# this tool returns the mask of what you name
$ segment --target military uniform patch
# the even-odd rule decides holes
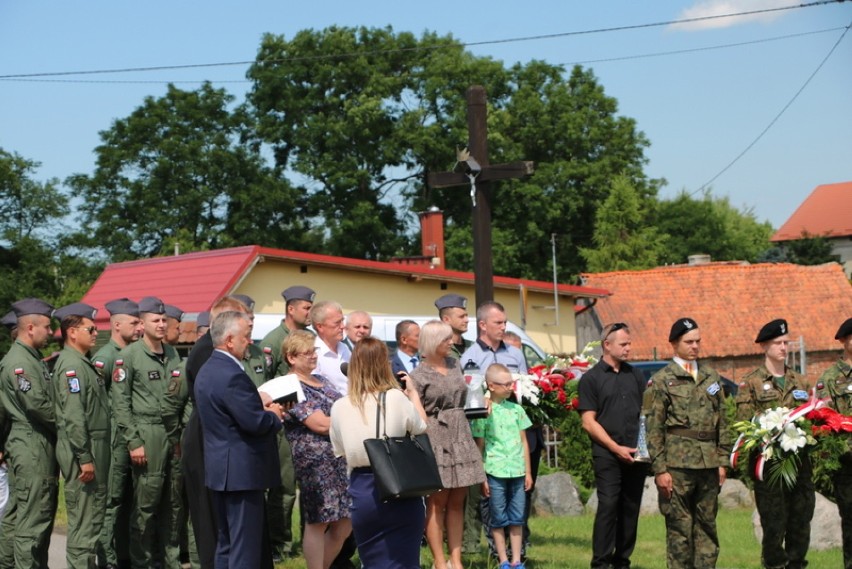
[[[179,385],[180,381],[178,378],[174,378],[169,382],[168,391],[169,394],[173,394],[177,392]]]
[[[68,384],[68,388],[70,393],[80,393],[80,387],[79,380],[75,375],[67,377]]]
[[[126,372],[123,368],[119,367],[113,372],[113,376],[112,378],[114,382],[118,383],[123,382],[126,378]]]
[[[261,365],[256,365],[254,368],[254,372],[259,374],[263,372],[263,366]]]
[[[15,375],[23,375],[24,373],[24,369],[22,368],[16,368],[14,371]]]
[[[803,390],[793,390],[792,395],[795,400],[803,401],[808,399],[808,395],[807,391]]]
[[[98,369],[99,370],[103,369],[105,367],[105,363],[104,362],[99,360],[95,360],[93,363],[94,367]]]
[[[713,382],[707,389],[707,393],[712,396],[714,396],[719,392],[720,388],[719,384],[717,382]]]
[[[174,370],[171,372],[171,376],[174,377],[180,377],[181,373],[180,370]]]
[[[17,375],[18,382],[18,386],[20,391],[25,393],[31,390],[32,386],[30,382],[26,377],[22,375]]]
[[[156,370],[152,371],[148,371],[148,379],[151,380],[157,380],[161,379],[160,374],[160,372]]]
[[[820,390],[824,389],[825,386],[823,382],[818,382],[816,386],[817,389]]]

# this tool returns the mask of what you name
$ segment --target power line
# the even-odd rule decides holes
[[[646,53],[560,63],[554,65],[567,66],[623,61],[693,53],[753,45],[833,32],[846,29],[844,26],[836,27],[764,38],[740,42],[705,46],[694,48]],[[60,79],[18,78],[6,79],[0,78],[0,81],[15,82],[50,83],[81,84],[196,84],[206,82],[217,84],[245,84],[255,82],[247,79],[235,80],[200,79],[194,80],[134,80]]]
[[[781,117],[795,101],[808,85],[832,55],[847,34],[852,24],[852,23],[845,27],[843,32],[824,58],[790,100],[770,122],[750,144],[714,176],[694,191],[689,194],[691,196],[705,189],[743,157],[747,152],[751,150],[757,143]]]
[[[158,71],[169,70],[251,65],[256,63],[271,64],[292,61],[307,61],[333,59],[341,59],[371,55],[423,51],[433,51],[447,48],[470,47],[552,39],[592,34],[616,32],[673,25],[694,23],[728,18],[777,12],[795,9],[813,7],[842,2],[845,0],[817,0],[817,1],[781,7],[763,9],[727,14],[706,16],[658,22],[539,35],[456,44],[452,46],[417,46],[417,47],[342,53],[276,59],[259,62],[254,60],[250,61],[224,62],[200,64],[169,65],[142,67],[108,69],[0,75],[0,79],[15,79],[65,76]]]

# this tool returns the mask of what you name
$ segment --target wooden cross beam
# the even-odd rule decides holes
[[[492,181],[523,178],[534,173],[534,162],[522,161],[491,165],[488,160],[487,139],[487,97],[483,86],[472,86],[466,92],[469,139],[469,154],[473,161],[460,160],[453,172],[428,173],[427,184],[432,188],[467,186],[475,185],[472,230],[473,234],[476,307],[487,301],[494,300],[491,225],[490,185]]]

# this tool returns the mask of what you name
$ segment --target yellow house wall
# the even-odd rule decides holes
[[[342,267],[330,267],[275,260],[267,260],[257,264],[231,292],[250,295],[256,301],[255,312],[265,314],[283,313],[286,307],[280,291],[297,284],[308,286],[316,291],[318,299],[331,299],[340,303],[346,313],[356,310],[364,310],[373,315],[395,314],[416,315],[436,314],[433,300],[447,293],[458,293],[468,298],[472,327],[475,319],[474,308],[475,289],[473,285],[435,280],[409,280],[406,276],[370,272]],[[555,326],[554,310],[541,307],[553,305],[553,294],[527,291],[527,313],[526,333],[547,352],[554,353],[577,351],[575,322],[572,297],[559,296],[559,325]],[[495,288],[495,299],[505,306],[509,320],[520,326],[522,321],[521,296],[517,289]]]

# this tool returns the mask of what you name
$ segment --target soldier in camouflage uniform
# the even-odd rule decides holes
[[[283,429],[278,434],[279,452],[282,486],[267,490],[267,504],[270,539],[273,549],[274,561],[279,561],[284,556],[293,555],[293,545],[292,514],[296,498],[296,484],[291,449]],[[289,370],[289,366],[281,351],[284,341],[292,331],[306,329],[310,322],[310,313],[316,293],[310,288],[296,285],[286,289],[281,293],[286,302],[286,315],[280,326],[269,332],[260,344],[265,361],[265,366],[270,379],[287,374]],[[253,314],[253,300],[249,307]]]
[[[129,454],[123,437],[119,436],[116,421],[111,419],[111,451],[106,508],[100,538],[101,557],[106,569],[129,569],[129,517],[132,495],[132,483]],[[109,394],[115,362],[119,359],[121,350],[139,339],[143,333],[142,321],[139,317],[138,304],[126,298],[119,298],[105,303],[105,307],[110,314],[110,340],[91,358],[96,371],[104,380],[104,386]],[[112,406],[109,400],[112,415]]]
[[[669,569],[702,569],[715,567],[719,549],[716,521],[718,492],[726,477],[725,465],[727,461],[730,445],[724,405],[724,395],[718,373],[704,364],[699,367],[697,361],[700,349],[700,330],[692,318],[681,318],[672,326],[669,338],[675,355],[674,360],[652,377],[650,383],[651,401],[647,427],[647,441],[659,494],[660,511],[665,515],[667,534],[667,565]]]
[[[852,415],[852,318],[848,318],[838,329],[835,339],[839,340],[843,348],[843,355],[820,378],[817,384],[817,396],[823,399],[827,398],[830,406],[843,415]],[[843,546],[844,569],[852,569],[852,450],[840,458],[841,468],[834,473],[833,480],[834,492],[841,519]]]
[[[96,344],[97,330],[94,324],[96,309],[80,302],[57,309],[55,316],[60,322],[60,328],[65,345],[57,360],[54,371],[54,388],[58,437],[57,444],[57,459],[64,478],[64,491],[68,516],[66,559],[69,569],[87,569],[97,566],[98,540],[102,526],[107,497],[107,487],[110,464],[110,407],[103,379],[86,355]]]
[[[170,471],[178,446],[167,434],[166,424],[170,424],[171,418],[163,415],[162,402],[170,386],[178,383],[180,358],[174,348],[164,343],[166,328],[165,306],[158,298],[147,297],[140,300],[139,307],[144,329],[143,338],[122,350],[122,361],[116,361],[111,390],[114,416],[130,454],[134,490],[130,524],[131,528],[130,556],[132,569],[149,569],[160,556],[155,546],[169,544],[172,536],[170,505],[171,490]]]
[[[754,482],[754,495],[763,530],[762,551],[762,564],[768,569],[801,569],[807,566],[805,559],[810,539],[810,525],[815,503],[815,494],[810,461],[807,452],[798,453],[801,461],[795,486],[790,488],[783,484],[772,485],[755,479],[754,470],[758,455],[756,450],[749,458],[749,470]],[[787,346],[789,339],[787,322],[781,318],[763,325],[754,343],[759,343],[765,354],[764,365],[744,376],[739,386],[737,398],[737,420],[751,420],[755,415],[777,407],[796,408],[809,400],[808,386],[805,378],[786,366]]]
[[[16,569],[40,569],[47,566],[47,554],[57,505],[58,469],[56,458],[56,423],[51,379],[39,350],[47,345],[52,335],[50,318],[54,307],[39,299],[24,299],[13,304],[12,308],[18,318],[18,337],[0,364],[0,395],[3,405],[11,420],[11,427],[6,446],[8,455],[10,479],[15,499],[15,524],[14,561]]]

